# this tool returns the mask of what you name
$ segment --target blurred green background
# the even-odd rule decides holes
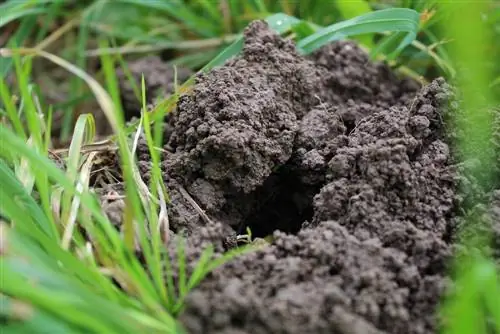
[[[233,0],[84,0],[74,1],[52,0],[9,0],[0,5],[0,12],[5,13],[0,22],[0,45],[10,45],[38,47],[60,56],[98,78],[100,73],[100,55],[106,52],[122,58],[126,61],[152,54],[158,55],[168,63],[197,70],[223,50],[249,22],[255,19],[263,19],[274,13],[281,12],[320,26],[324,26],[376,10],[397,7],[411,8],[420,13],[420,23],[416,40],[401,52],[394,53],[395,46],[403,38],[396,33],[369,34],[355,37],[368,50],[376,53],[378,59],[387,59],[391,65],[414,77],[429,80],[442,75],[451,78],[457,73],[450,57],[449,39],[440,23],[447,22],[450,13],[439,7],[439,1],[418,1],[406,0],[382,1],[266,0],[237,1]],[[92,109],[92,95],[81,80],[44,61],[35,61],[33,67],[34,80],[39,83],[46,97],[55,107],[55,119],[60,121],[52,128],[64,144],[69,140],[72,127],[77,116]],[[483,51],[488,54],[489,63],[484,64],[493,79],[491,83],[497,94],[500,90],[500,67],[495,59],[500,59],[500,43],[483,45]],[[497,2],[492,1],[485,5],[482,20],[494,35],[492,40],[500,40],[500,8]],[[10,59],[0,58],[1,75],[6,76],[11,72]],[[112,47],[106,50],[100,49],[98,39],[104,37],[108,39]]]

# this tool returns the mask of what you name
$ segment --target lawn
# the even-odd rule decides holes
[[[459,334],[500,332],[500,5],[496,2],[392,1],[218,0],[8,0],[0,3],[0,323],[3,333],[434,333]]]

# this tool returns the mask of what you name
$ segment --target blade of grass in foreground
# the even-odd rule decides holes
[[[6,159],[16,158],[20,156],[24,157],[31,165],[44,170],[51,181],[63,187],[65,191],[70,193],[74,196],[78,194],[76,187],[57,166],[45,156],[42,155],[31,148],[8,129],[2,125],[0,128],[0,142],[9,143],[9,145],[5,145],[4,150],[0,150],[2,157]],[[94,198],[91,194],[85,192],[80,194],[82,202],[85,206],[92,214],[94,218],[94,223],[106,233],[106,238],[101,240],[103,247],[109,247],[105,250],[111,254],[120,249],[120,243],[118,234],[103,214]],[[4,208],[10,208],[6,204]],[[4,205],[3,201],[1,204]]]
[[[120,150],[120,154],[126,187],[127,198],[133,210],[133,216],[139,220],[143,219],[142,211],[140,205],[139,195],[137,189],[134,185],[137,184],[136,175],[134,172],[134,161],[127,141],[126,134],[123,130],[125,127],[123,116],[120,110],[116,111],[117,106],[113,101],[111,97],[97,81],[81,69],[61,58],[42,50],[30,49],[1,49],[0,52],[2,56],[17,56],[21,54],[30,56],[34,55],[43,57],[60,66],[82,79],[89,85],[108,120],[116,136]],[[111,94],[114,97],[118,96],[113,64],[109,55],[103,55],[102,59],[108,85],[113,89]]]
[[[487,111],[485,106],[496,102],[488,87],[491,74],[483,65],[489,62],[489,54],[485,52],[485,47],[493,42],[492,37],[482,21],[483,14],[487,9],[488,2],[461,2],[456,4],[442,4],[442,9],[450,15],[443,28],[454,41],[450,46],[452,50],[451,57],[455,64],[460,64],[461,68],[457,73],[457,80],[462,98],[460,106],[464,111],[455,115],[454,123],[458,127],[457,132],[462,134],[456,143],[464,161],[476,159],[481,162],[469,171],[475,179],[480,181],[479,187],[494,184],[496,158],[492,153],[493,123],[492,114]],[[444,303],[441,313],[445,321],[443,330],[443,334],[467,334],[471,333],[484,334],[500,331],[499,289],[500,285],[497,272],[498,268],[490,257],[487,250],[491,235],[479,229],[481,217],[468,217],[463,228],[470,238],[462,238],[465,248],[463,253],[457,255],[453,265],[456,276],[454,289]],[[483,205],[486,203],[472,203],[476,205]]]
[[[142,108],[142,112],[144,120],[144,133],[151,157],[151,176],[150,189],[153,196],[158,196],[158,206],[155,200],[148,201],[150,205],[146,210],[150,227],[151,235],[151,253],[147,258],[153,259],[149,265],[149,268],[159,294],[162,296],[164,304],[168,305],[170,302],[166,286],[164,273],[161,268],[162,264],[161,250],[163,247],[163,242],[167,243],[169,230],[168,217],[166,210],[166,204],[164,199],[168,196],[162,178],[160,164],[160,155],[156,147],[161,147],[163,134],[162,122],[155,122],[154,135],[152,132],[146,104],[146,90],[144,77],[142,77],[141,84]],[[157,214],[159,206],[160,212]]]
[[[95,135],[95,122],[93,117],[90,113],[85,115],[80,115],[76,123],[73,133],[72,140],[70,144],[66,166],[68,179],[74,184],[77,182],[79,169],[82,160],[81,149],[83,145],[92,143]],[[66,229],[72,230],[71,224],[69,221],[73,198],[70,194],[65,193],[63,196],[61,205],[62,211],[61,218],[61,222]],[[63,241],[63,245],[68,246],[68,235]]]
[[[161,307],[156,299],[156,295],[143,268],[139,264],[137,259],[124,256],[122,242],[116,231],[102,215],[93,196],[86,192],[80,194],[82,203],[85,203],[85,207],[93,213],[94,218],[104,219],[96,226],[103,229],[101,233],[92,230],[91,226],[84,226],[93,231],[92,235],[97,238],[98,244],[107,254],[113,256],[112,267],[119,271],[123,268],[127,284],[125,290],[140,301],[149,312],[154,312],[155,317],[164,321],[168,320],[168,314]],[[75,187],[58,168],[53,165],[47,158],[32,150],[17,138],[6,128],[0,125],[0,140],[9,142],[9,150],[25,157],[33,164],[46,169],[49,176],[65,187],[65,191],[76,193]],[[41,243],[54,260],[59,259],[64,268],[67,268],[76,273],[86,269],[81,262],[72,262],[69,253],[63,251],[58,244],[39,234],[34,234],[35,230],[25,229],[25,236],[32,235],[34,239]],[[9,199],[0,203],[5,206],[1,211],[5,213],[5,209],[11,209],[15,212],[22,212],[23,210],[16,209],[17,205],[7,196],[1,196]],[[104,282],[110,283],[103,275],[92,279],[86,279],[87,282],[97,282],[105,280],[95,288],[105,287]]]
[[[85,285],[74,276],[69,275],[48,256],[36,246],[36,242],[19,233],[2,225],[2,233],[7,233],[9,242],[1,259],[4,279],[1,289],[3,294],[8,294],[13,302],[25,302],[29,312],[25,312],[23,318],[9,322],[9,327],[19,328],[24,323],[32,324],[32,321],[47,322],[53,326],[60,327],[64,325],[71,328],[73,333],[86,333],[93,331],[104,333],[147,332],[152,330],[164,333],[175,333],[176,323],[171,317],[169,321],[160,321],[136,307],[134,301],[116,288],[113,292],[117,298],[105,298],[96,292],[101,287],[90,281]],[[16,316],[16,307],[6,311],[12,318]],[[75,265],[83,265],[78,259],[72,258]]]
[[[13,97],[10,91],[4,78],[0,77],[0,96],[5,109],[9,118],[9,120],[17,134],[21,139],[27,140],[27,138],[23,124],[19,116],[15,105],[13,99]]]

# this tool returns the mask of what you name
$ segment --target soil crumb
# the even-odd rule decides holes
[[[222,66],[198,77],[192,93],[182,96],[170,120],[173,128],[165,146],[164,178],[172,194],[171,227],[176,234],[185,231],[189,235],[187,249],[191,265],[197,260],[203,246],[212,243],[219,254],[235,243],[227,242],[250,228],[254,237],[272,236],[272,242],[260,250],[238,258],[216,270],[191,293],[181,319],[190,333],[340,333],[401,333],[420,334],[436,332],[440,326],[435,311],[448,283],[447,264],[454,250],[455,236],[463,221],[457,208],[468,199],[456,191],[464,178],[450,142],[459,135],[447,127],[449,117],[456,109],[454,90],[441,78],[424,87],[410,79],[398,77],[387,65],[373,62],[353,41],[342,41],[331,44],[306,57],[298,55],[293,43],[273,33],[263,21],[255,21],[246,28],[243,53]],[[494,186],[483,211],[494,228],[496,246],[500,245],[500,195]],[[144,156],[141,171],[146,176],[148,163]]]

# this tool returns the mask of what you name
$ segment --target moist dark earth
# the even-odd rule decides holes
[[[189,333],[294,333],[435,333],[441,324],[435,313],[446,288],[450,286],[449,261],[457,247],[457,236],[466,217],[462,207],[473,200],[479,200],[484,204],[469,209],[495,230],[493,250],[499,260],[500,240],[500,192],[495,184],[481,185],[468,172],[470,164],[461,162],[452,144],[460,135],[450,124],[451,115],[458,112],[456,91],[441,78],[423,87],[411,79],[398,77],[386,64],[372,62],[364,51],[350,40],[333,43],[308,56],[298,55],[293,42],[276,35],[261,21],[254,21],[245,31],[245,42],[242,54],[206,74],[199,74],[192,92],[181,97],[175,110],[167,118],[168,130],[163,163],[164,179],[170,191],[169,221],[172,232],[187,236],[190,267],[194,264],[204,247],[212,242],[218,255],[235,246],[236,237],[250,229],[253,237],[263,238],[272,235],[271,241],[255,251],[237,258],[214,271],[189,296],[181,320]],[[147,84],[168,91],[173,71],[150,59],[136,67],[145,73]],[[145,144],[140,143],[138,152],[141,175],[148,182],[150,161]],[[128,103],[129,114],[137,114],[139,106]],[[491,108],[500,129],[499,111]],[[140,69],[150,62],[154,71]],[[499,156],[497,144],[490,153]]]

